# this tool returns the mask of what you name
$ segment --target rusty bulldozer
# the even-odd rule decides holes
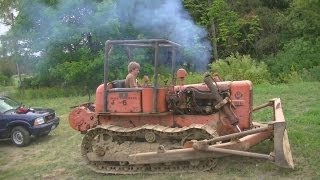
[[[234,155],[266,159],[283,168],[294,168],[286,127],[286,123],[283,113],[280,99],[276,98],[256,108],[252,108],[252,84],[249,80],[239,81],[220,81],[208,74],[204,77],[204,83],[194,84],[183,84],[187,74],[185,70],[181,68],[177,70],[175,66],[176,52],[181,45],[170,41],[161,39],[150,39],[148,40],[110,40],[106,42],[104,69],[104,83],[97,88],[95,103],[84,103],[72,109],[69,116],[69,123],[72,128],[84,134],[81,146],[82,155],[87,162],[89,167],[96,172],[112,174],[160,173],[167,172],[194,172],[212,169],[216,164],[216,159],[223,156]],[[108,81],[109,73],[109,61],[113,48],[124,45],[130,55],[133,48],[148,48],[154,51],[154,80],[152,85],[136,88],[124,88],[124,80]],[[172,84],[160,88],[158,81],[158,70],[161,48],[171,52],[172,64]],[[268,107],[273,109],[273,116],[268,123],[257,123],[252,121],[252,114],[257,111]],[[268,154],[264,154],[247,151],[252,147],[267,139],[272,139],[274,143],[274,150]]]

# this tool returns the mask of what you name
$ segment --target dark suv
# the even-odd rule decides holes
[[[31,136],[37,137],[41,136],[45,136],[49,134],[51,130],[55,129],[59,124],[59,119],[56,115],[54,110],[50,109],[40,108],[26,108],[19,103],[6,96],[0,96],[0,139],[6,139],[11,138],[12,142],[17,146],[25,146],[29,145],[31,140]]]

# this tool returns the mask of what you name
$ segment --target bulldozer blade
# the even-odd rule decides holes
[[[286,168],[290,168],[294,169],[294,165],[289,141],[285,123],[275,123],[274,126],[274,152],[275,164],[278,166]]]
[[[294,165],[292,156],[291,151],[288,135],[286,128],[286,124],[284,116],[282,109],[281,102],[279,98],[278,98],[271,100],[273,101],[274,119],[275,117],[274,128],[274,148],[275,164],[278,166],[286,168],[290,168],[294,169]]]

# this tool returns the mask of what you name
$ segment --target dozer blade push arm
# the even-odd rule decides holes
[[[279,98],[271,100],[263,106],[259,106],[256,110],[266,107],[271,106],[273,109],[274,114],[273,121],[269,122],[268,126],[241,132],[219,137],[213,138],[213,139],[196,142],[193,143],[193,148],[195,149],[222,153],[226,153],[236,155],[247,156],[251,157],[264,158],[272,160],[278,166],[286,168],[294,168],[294,165],[291,152],[288,136],[286,128],[286,124],[284,116],[282,109],[281,102]],[[256,135],[263,133],[264,132],[274,132],[267,138],[271,138],[273,134],[274,142],[274,152],[269,155],[266,155],[254,153],[237,151],[232,151],[224,149],[214,147],[209,145],[220,141],[224,141],[236,138],[245,137],[250,137],[245,135],[251,134]],[[265,137],[253,136],[246,140],[243,138],[240,139],[240,142],[247,142],[246,145],[250,147],[263,141]]]
[[[153,152],[141,153],[133,154],[129,156],[133,164],[163,163],[167,162],[182,161],[187,161],[203,159],[210,158],[216,158],[220,157],[227,156],[234,153],[228,153],[227,151],[233,150],[244,151],[266,139],[270,138],[272,135],[272,131],[267,128],[259,128],[261,129],[259,133],[248,135],[236,141],[230,141],[230,142],[211,145],[207,145],[207,141],[193,141],[194,148],[188,148],[173,150],[167,150],[161,153],[157,152]],[[217,151],[215,152],[210,151],[216,148],[222,150],[226,150],[226,151],[220,152]],[[221,136],[218,138],[223,138],[230,135]],[[197,146],[197,148],[194,147]],[[213,140],[216,138],[212,139]]]

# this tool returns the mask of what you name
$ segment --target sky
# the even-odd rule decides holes
[[[0,23],[0,35],[4,35],[9,29],[9,27],[4,25]]]

